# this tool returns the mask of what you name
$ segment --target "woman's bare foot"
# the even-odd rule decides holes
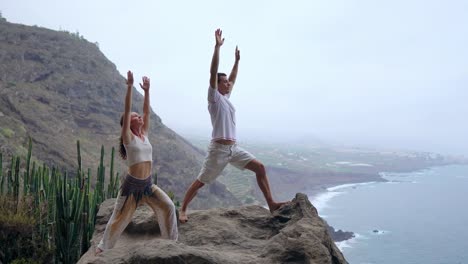
[[[103,252],[103,250],[98,247],[96,247],[95,254],[96,255],[97,255]]]
[[[180,223],[186,223],[188,220],[188,218],[185,211],[179,211],[179,219]]]
[[[269,204],[269,209],[271,213],[272,213],[277,210],[282,206],[290,202],[282,202],[276,203],[278,202],[271,202],[273,203]]]

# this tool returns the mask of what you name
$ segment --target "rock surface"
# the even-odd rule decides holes
[[[266,209],[260,206],[248,206],[232,208],[220,208],[201,211],[194,211],[189,214],[189,222],[179,226],[179,242],[159,239],[159,229],[152,211],[145,206],[138,208],[131,222],[119,240],[115,248],[94,256],[94,246],[83,256],[78,263],[189,263],[256,263],[308,263],[325,264],[329,263],[338,264],[347,263],[344,257],[332,240],[328,231],[326,223],[319,217],[315,208],[309,201],[306,195],[298,193],[292,202],[284,206],[272,214]],[[93,244],[97,244],[101,238],[105,227],[113,208],[113,199],[109,199],[102,204],[98,214],[96,227],[93,239]]]

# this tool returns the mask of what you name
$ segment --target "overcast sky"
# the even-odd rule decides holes
[[[366,0],[234,1],[155,1],[83,0],[79,1],[27,0],[2,0],[0,9],[4,17],[10,22],[78,32],[91,42],[98,42],[101,50],[116,66],[123,75],[130,68],[139,80],[145,74],[151,78],[152,106],[167,125],[182,135],[194,135],[210,138],[211,128],[206,99],[215,28],[222,28],[225,39],[221,52],[220,70],[229,73],[233,63],[235,45],[239,46],[241,57],[238,79],[231,99],[237,110],[238,135],[240,140],[316,138],[332,142],[356,145],[400,148],[468,155],[468,49],[468,1],[399,0],[385,1]]]

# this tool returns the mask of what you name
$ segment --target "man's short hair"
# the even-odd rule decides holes
[[[217,80],[219,84],[220,80],[221,75],[222,76],[226,76],[227,78],[227,74],[223,73],[217,73]]]

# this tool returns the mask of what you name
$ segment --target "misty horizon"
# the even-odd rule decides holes
[[[1,8],[2,14],[8,21],[79,33],[91,42],[98,42],[101,50],[116,66],[123,76],[128,69],[134,71],[136,82],[144,75],[150,76],[152,83],[151,102],[153,109],[168,127],[184,136],[193,135],[209,138],[212,134],[206,99],[210,63],[214,41],[214,29],[221,28],[226,39],[220,54],[220,71],[229,73],[234,61],[234,48],[239,45],[241,57],[237,82],[230,101],[236,106],[238,140],[305,141],[309,139],[320,142],[368,147],[401,149],[468,156],[468,125],[464,117],[468,115],[468,49],[468,19],[463,11],[468,10],[468,3],[463,1],[411,1],[375,2],[371,0],[312,2],[304,0],[286,4],[280,1],[240,2],[235,5],[226,2],[142,3],[131,5],[109,1],[70,3],[49,1],[7,0]],[[126,13],[130,19],[122,19]]]

